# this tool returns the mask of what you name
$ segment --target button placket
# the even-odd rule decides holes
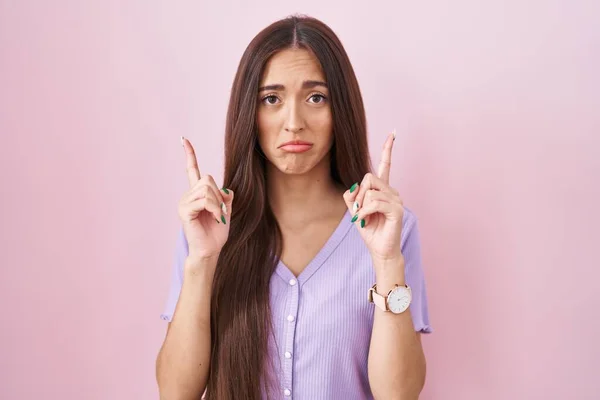
[[[299,285],[297,279],[290,279],[288,282],[288,289],[291,293],[289,304],[289,310],[287,310],[287,326],[283,349],[285,353],[283,361],[284,377],[283,381],[284,395],[290,398],[293,385],[292,379],[293,375],[293,352],[297,319],[297,314],[299,306]]]

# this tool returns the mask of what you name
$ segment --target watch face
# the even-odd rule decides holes
[[[411,292],[405,287],[401,286],[396,288],[392,291],[388,297],[388,306],[391,312],[398,314],[403,312],[409,307],[411,300]]]

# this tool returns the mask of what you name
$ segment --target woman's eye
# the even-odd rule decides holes
[[[315,94],[310,97],[310,99],[318,99],[318,101],[311,101],[315,104],[319,104],[324,102],[326,98],[325,97],[325,96],[319,94]]]
[[[276,104],[277,99],[278,100],[276,96],[272,95],[268,96],[267,95],[264,99],[263,97],[263,102],[267,102],[265,103],[272,105]]]

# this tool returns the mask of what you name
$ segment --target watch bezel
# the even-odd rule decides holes
[[[396,314],[400,314],[404,312],[409,308],[412,301],[412,292],[411,288],[407,285],[397,285],[391,289],[385,297],[385,301],[387,310],[392,313]],[[393,294],[397,294],[399,292],[407,292],[409,299],[407,306],[402,310],[397,312],[393,311],[390,307],[390,298]]]

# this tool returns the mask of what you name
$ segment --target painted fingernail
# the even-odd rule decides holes
[[[230,193],[228,189],[224,187],[221,189],[221,190],[227,194],[229,194]]]
[[[361,219],[361,220],[360,224],[361,228],[365,228],[364,227],[366,223],[364,219]]]
[[[222,224],[226,224],[226,220],[224,216],[221,216],[221,221],[224,223]]]
[[[358,217],[357,213],[351,220],[352,223],[356,222],[356,221]]]
[[[216,220],[215,218],[216,222],[220,224],[220,222],[217,218]]]
[[[394,128],[393,132],[392,130],[393,137],[393,141],[395,141],[396,137],[396,129]]]
[[[184,146],[184,138],[182,135],[180,138],[181,145]]]
[[[357,212],[359,208],[359,204],[356,200],[353,205],[353,214],[357,214],[355,213]]]
[[[353,193],[356,189],[358,185],[358,183],[354,183],[350,188],[350,193]]]
[[[222,203],[221,204],[221,208],[224,214],[227,215],[227,208],[224,202]]]

